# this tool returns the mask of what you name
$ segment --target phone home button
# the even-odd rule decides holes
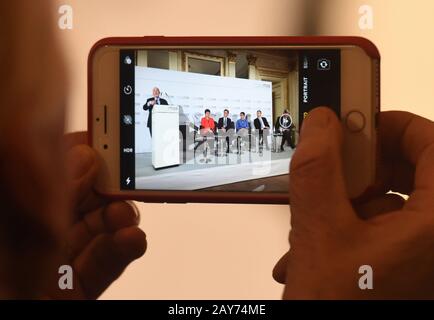
[[[366,124],[366,120],[364,114],[357,110],[352,110],[347,114],[345,124],[346,122],[346,126],[349,131],[355,133],[359,132],[363,130]]]

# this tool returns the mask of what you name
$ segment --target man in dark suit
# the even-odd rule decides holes
[[[263,147],[264,139],[265,141],[265,145],[267,150],[269,150],[268,140],[268,136],[270,127],[268,122],[266,118],[262,116],[262,111],[258,109],[257,113],[257,117],[254,121],[254,126],[256,130],[258,130],[259,136],[258,134],[259,142],[259,147],[261,148]],[[265,140],[264,138],[264,132],[265,133]]]
[[[234,125],[232,121],[229,117],[229,110],[225,108],[223,117],[219,118],[218,122],[217,127],[220,131],[218,133],[226,136],[226,145],[227,143],[226,153],[229,153],[229,148],[231,141],[231,134],[234,128]]]
[[[168,103],[165,99],[161,98],[160,97],[160,91],[158,87],[154,87],[152,91],[152,97],[148,99],[147,100],[143,107],[144,111],[149,110],[149,114],[147,122],[147,126],[149,129],[151,137],[152,137],[152,112],[155,105],[168,105]]]
[[[293,149],[295,148],[294,141],[291,137],[292,133],[295,129],[295,125],[293,124],[292,119],[288,111],[288,110],[285,109],[282,115],[278,117],[276,122],[275,127],[276,132],[278,132],[282,133],[282,139],[280,148],[282,152],[283,151],[284,151],[283,145],[284,146],[286,142],[289,143],[290,147]]]

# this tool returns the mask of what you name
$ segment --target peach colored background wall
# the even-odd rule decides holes
[[[407,1],[377,0],[373,1],[339,0],[315,1],[323,4],[319,16],[302,15],[300,5],[312,0],[226,0],[212,1],[186,0],[182,1],[168,0],[150,1],[128,0],[71,0],[56,2],[53,9],[56,14],[60,4],[67,4],[73,7],[73,30],[58,30],[59,38],[64,45],[71,77],[67,131],[86,130],[86,68],[88,51],[94,42],[105,36],[148,35],[299,35],[303,33],[302,24],[304,18],[320,24],[319,33],[334,35],[361,35],[374,41],[378,46],[382,55],[382,106],[384,110],[392,109],[409,110],[434,120],[434,43],[432,39],[434,3],[430,1]],[[285,206],[245,205],[218,205],[192,204],[182,205],[138,204],[142,215],[141,226],[147,233],[149,244],[148,251],[144,257],[131,265],[121,277],[102,297],[107,299],[118,298],[170,299],[243,298],[275,299],[280,297],[282,287],[272,280],[271,271],[275,262],[288,247],[287,238],[289,227],[289,208]],[[358,8],[364,4],[371,5],[374,11],[374,26],[372,30],[360,30],[358,26]]]

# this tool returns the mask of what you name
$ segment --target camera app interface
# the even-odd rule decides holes
[[[322,105],[328,106],[340,115],[340,50],[309,49],[305,50],[285,49],[176,49],[120,50],[120,189],[233,191],[256,192],[288,192],[289,163],[297,145],[300,127],[312,108]]]

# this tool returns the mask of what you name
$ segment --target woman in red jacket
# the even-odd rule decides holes
[[[210,111],[209,109],[205,109],[205,115],[201,120],[201,133],[202,135],[213,134],[215,130],[215,124],[214,120],[210,115]]]

